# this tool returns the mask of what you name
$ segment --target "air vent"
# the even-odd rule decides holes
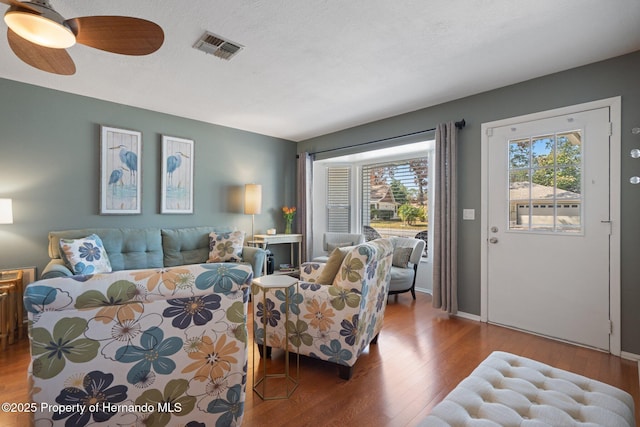
[[[219,36],[209,32],[205,32],[199,40],[195,43],[193,47],[208,54],[212,54],[215,56],[228,61],[245,47],[243,46],[225,39]]]

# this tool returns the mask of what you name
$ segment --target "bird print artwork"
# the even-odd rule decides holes
[[[138,132],[102,127],[102,145],[101,160],[102,180],[101,213],[140,213],[140,181],[138,173],[140,172],[140,160],[141,134]]]
[[[193,141],[180,138],[163,136],[163,174],[161,211],[164,213],[193,213]]]
[[[173,175],[175,171],[179,168],[182,163],[182,157],[189,159],[189,156],[179,151],[174,155],[172,155],[167,158],[167,185],[172,187],[173,183]]]
[[[122,179],[123,175],[123,168],[113,169],[112,171],[109,178],[108,185],[113,187],[111,188],[114,193],[116,190],[116,186],[119,185],[123,185]]]
[[[134,183],[136,178],[138,157],[137,158],[137,154],[129,150],[127,146],[121,144],[116,147],[111,147],[111,149],[119,149],[119,157],[123,165],[128,169],[131,183]]]

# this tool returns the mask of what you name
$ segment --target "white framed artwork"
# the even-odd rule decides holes
[[[161,205],[161,214],[190,214],[194,213],[193,202],[194,160],[194,140],[164,135],[162,137],[162,154]]]
[[[123,214],[141,214],[141,146],[142,134],[138,131],[119,129],[101,125],[100,154],[101,152],[100,167],[101,190],[100,195],[100,215]]]

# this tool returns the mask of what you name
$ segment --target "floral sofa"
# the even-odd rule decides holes
[[[35,426],[131,426],[135,425],[200,427],[240,425],[243,419],[247,374],[247,340],[246,319],[250,285],[253,275],[251,266],[237,263],[209,263],[164,268],[116,271],[112,273],[44,279],[27,285],[24,301],[28,312],[31,361],[29,372]]]
[[[389,288],[393,249],[391,242],[386,239],[379,239],[348,248],[338,248],[333,251],[326,263],[309,262],[301,265],[301,280],[296,288],[291,286],[289,323],[285,325],[285,295],[282,290],[267,294],[266,308],[259,288],[254,286],[254,340],[259,344],[264,344],[265,330],[262,320],[265,316],[269,325],[266,338],[267,354],[262,356],[269,357],[271,347],[283,348],[285,332],[288,336],[290,351],[338,364],[340,378],[351,379],[354,365],[360,355],[370,343],[376,343],[383,321]],[[329,268],[334,270],[327,275]],[[329,279],[321,279],[325,275]]]

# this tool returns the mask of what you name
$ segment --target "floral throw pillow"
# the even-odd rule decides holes
[[[209,235],[209,257],[207,262],[239,262],[243,259],[241,258],[244,240],[244,232],[240,231],[218,233],[212,232]]]
[[[80,239],[60,239],[60,243],[61,255],[67,267],[76,275],[85,275],[111,272],[112,268],[107,253],[99,236],[94,234]]]

